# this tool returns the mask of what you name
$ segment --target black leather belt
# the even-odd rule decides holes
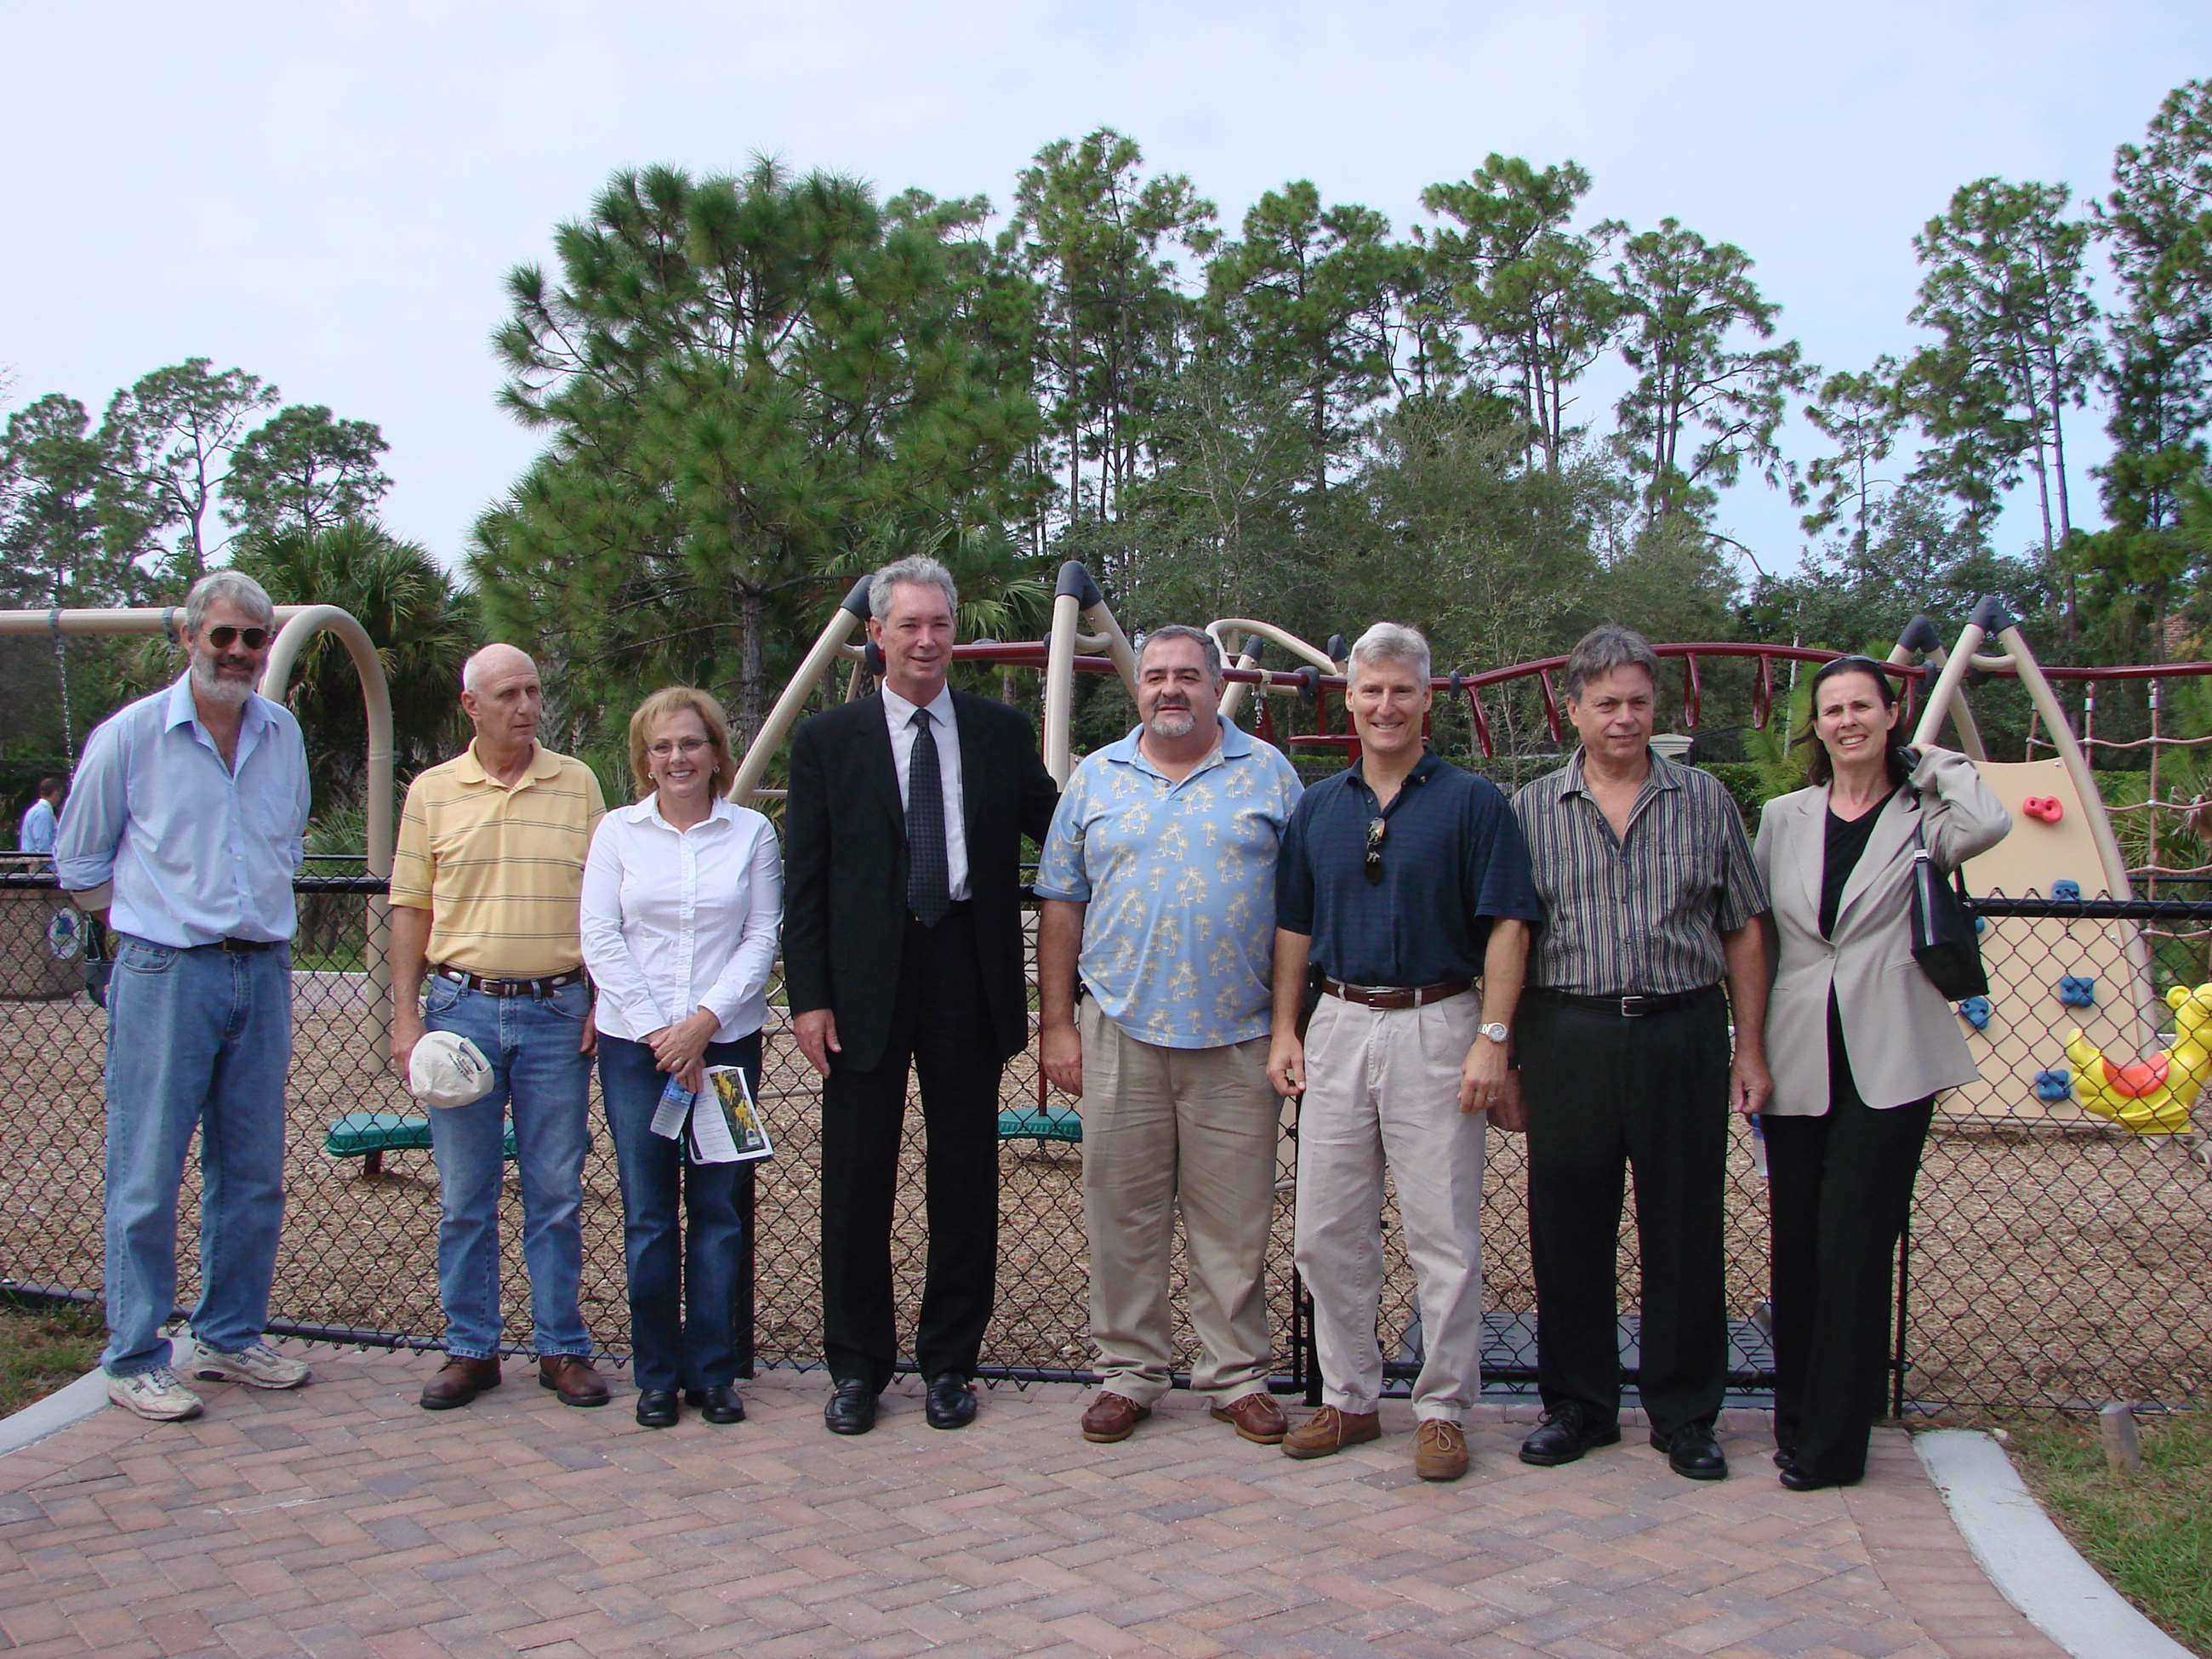
[[[1474,981],[1468,977],[1417,987],[1378,987],[1348,984],[1323,977],[1320,986],[1324,993],[1354,1004],[1385,1010],[1410,1009],[1426,1006],[1471,990]]]
[[[441,978],[483,994],[502,998],[529,996],[542,998],[582,981],[586,975],[581,968],[559,974],[533,978],[509,979],[489,978],[441,964],[432,966],[431,972]]]
[[[1719,986],[1710,986],[1686,992],[1660,994],[1621,994],[1607,995],[1574,994],[1547,988],[1533,987],[1527,991],[1528,995],[1578,1008],[1612,1013],[1625,1018],[1638,1018],[1662,1013],[1694,1005],[1719,994]]]
[[[253,953],[275,948],[283,941],[251,939],[240,938],[227,938],[199,948],[217,950],[226,953]]]

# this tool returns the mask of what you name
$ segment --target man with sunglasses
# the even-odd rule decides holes
[[[301,865],[310,795],[301,730],[287,708],[256,695],[275,624],[269,595],[248,576],[226,569],[201,578],[185,599],[183,638],[190,665],[174,684],[122,709],[92,733],[61,820],[55,853],[61,885],[116,930],[115,969],[108,990],[106,1166],[106,1387],[111,1400],[146,1419],[171,1421],[198,1416],[203,1402],[177,1376],[164,1327],[174,1304],[177,1198],[193,1132],[202,1132],[201,1294],[191,1317],[196,1376],[266,1389],[295,1389],[309,1379],[307,1366],[270,1348],[264,1336],[283,1204],[284,1087],[291,1043],[289,945],[296,922],[292,880]]]
[[[1286,1455],[1315,1459],[1377,1437],[1383,1363],[1376,1328],[1383,1269],[1379,1229],[1386,1164],[1392,1175],[1419,1301],[1424,1357],[1413,1391],[1415,1472],[1425,1480],[1456,1480],[1468,1466],[1462,1422],[1480,1391],[1481,1297],[1480,1214],[1488,1113],[1508,1109],[1507,1045],[1537,902],[1519,830],[1504,795],[1486,780],[1448,764],[1425,748],[1424,726],[1432,698],[1429,646],[1416,630],[1389,623],[1373,625],[1352,649],[1346,698],[1360,748],[1356,763],[1306,792],[1291,820],[1279,866],[1270,1078],[1283,1094],[1301,1097],[1294,1257],[1311,1296],[1324,1404],[1282,1442]],[[1321,994],[1302,1041],[1297,1023],[1310,969]]]
[[[595,775],[581,761],[546,750],[537,739],[544,696],[534,662],[515,646],[492,643],[465,664],[460,702],[475,732],[465,751],[413,780],[402,813],[391,888],[392,1064],[403,1079],[426,1030],[453,1033],[473,1043],[491,1064],[492,1085],[478,1099],[429,1114],[440,1190],[439,1273],[446,1360],[419,1395],[424,1410],[459,1408],[501,1382],[499,1220],[505,1120],[512,1118],[539,1382],[571,1407],[605,1406],[611,1391],[591,1362],[592,1343],[580,1312],[580,1176],[588,1143],[587,1106],[594,1030],[583,964],[580,903],[586,857],[605,803]]]
[[[1191,1386],[1213,1398],[1212,1414],[1249,1442],[1279,1443],[1287,1424],[1267,1389],[1273,1355],[1262,1279],[1273,1213],[1280,1102],[1266,1077],[1276,865],[1282,834],[1302,787],[1285,757],[1219,716],[1224,667],[1216,641],[1197,629],[1170,624],[1145,636],[1137,659],[1138,727],[1084,760],[1061,797],[1038,863],[1040,1049],[1048,1079],[1084,1103],[1083,1170],[1091,1331],[1102,1388],[1080,1419],[1084,1438],[1102,1444],[1127,1438],[1170,1386],[1173,1364],[1169,1282],[1175,1214],[1183,1218],[1193,1326],[1200,1347]]]

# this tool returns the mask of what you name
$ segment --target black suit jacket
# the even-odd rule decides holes
[[[786,809],[784,956],[790,1009],[793,1016],[824,1007],[833,1011],[841,1048],[836,1063],[857,1070],[873,1069],[883,1059],[891,1024],[908,911],[904,812],[882,698],[877,694],[813,716],[799,727],[793,744]],[[1025,716],[1006,704],[955,690],[954,700],[969,886],[986,1002],[1001,1063],[1027,1046],[1028,1015],[1020,909],[1020,852],[1023,836],[1042,843],[1057,802],[1058,788],[1041,763],[1034,729]]]

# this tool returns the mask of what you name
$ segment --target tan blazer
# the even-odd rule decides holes
[[[1755,862],[1768,887],[1778,953],[1766,1017],[1766,1049],[1775,1090],[1765,1111],[1777,1115],[1823,1115],[1831,1105],[1826,1006],[1834,987],[1852,1077],[1862,1098],[1874,1109],[1893,1108],[1974,1080],[1978,1070],[1951,1006],[1911,956],[1910,881],[1917,820],[1936,863],[1946,873],[2003,838],[2012,819],[1965,757],[1951,750],[1924,750],[1907,786],[1887,800],[1841,896],[1832,939],[1818,931],[1829,790],[1824,786],[1795,792],[1765,805],[1754,848]]]

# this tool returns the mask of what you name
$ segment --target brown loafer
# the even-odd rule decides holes
[[[576,1407],[594,1407],[606,1405],[611,1398],[610,1389],[588,1359],[575,1355],[541,1356],[539,1361],[540,1387],[555,1390],[563,1405]]]
[[[1115,1443],[1127,1438],[1139,1423],[1152,1415],[1150,1407],[1112,1391],[1102,1391],[1081,1416],[1081,1431],[1085,1440],[1100,1443]]]
[[[1349,1447],[1375,1441],[1380,1438],[1379,1413],[1350,1413],[1324,1404],[1309,1420],[1287,1431],[1281,1443],[1283,1454],[1296,1459],[1312,1459],[1328,1455]]]
[[[1443,1419],[1425,1419],[1419,1423],[1415,1433],[1413,1462],[1416,1474],[1421,1480],[1435,1481],[1455,1480],[1466,1474],[1469,1463],[1464,1431],[1459,1424]]]
[[[1239,1437],[1258,1444],[1279,1444],[1285,1438],[1288,1426],[1285,1415],[1274,1400],[1263,1391],[1243,1395],[1224,1405],[1217,1403],[1210,1409],[1212,1419],[1231,1424]]]
[[[419,1405],[425,1410],[444,1410],[466,1406],[483,1392],[500,1386],[501,1375],[499,1359],[448,1356],[439,1372],[422,1388]]]

